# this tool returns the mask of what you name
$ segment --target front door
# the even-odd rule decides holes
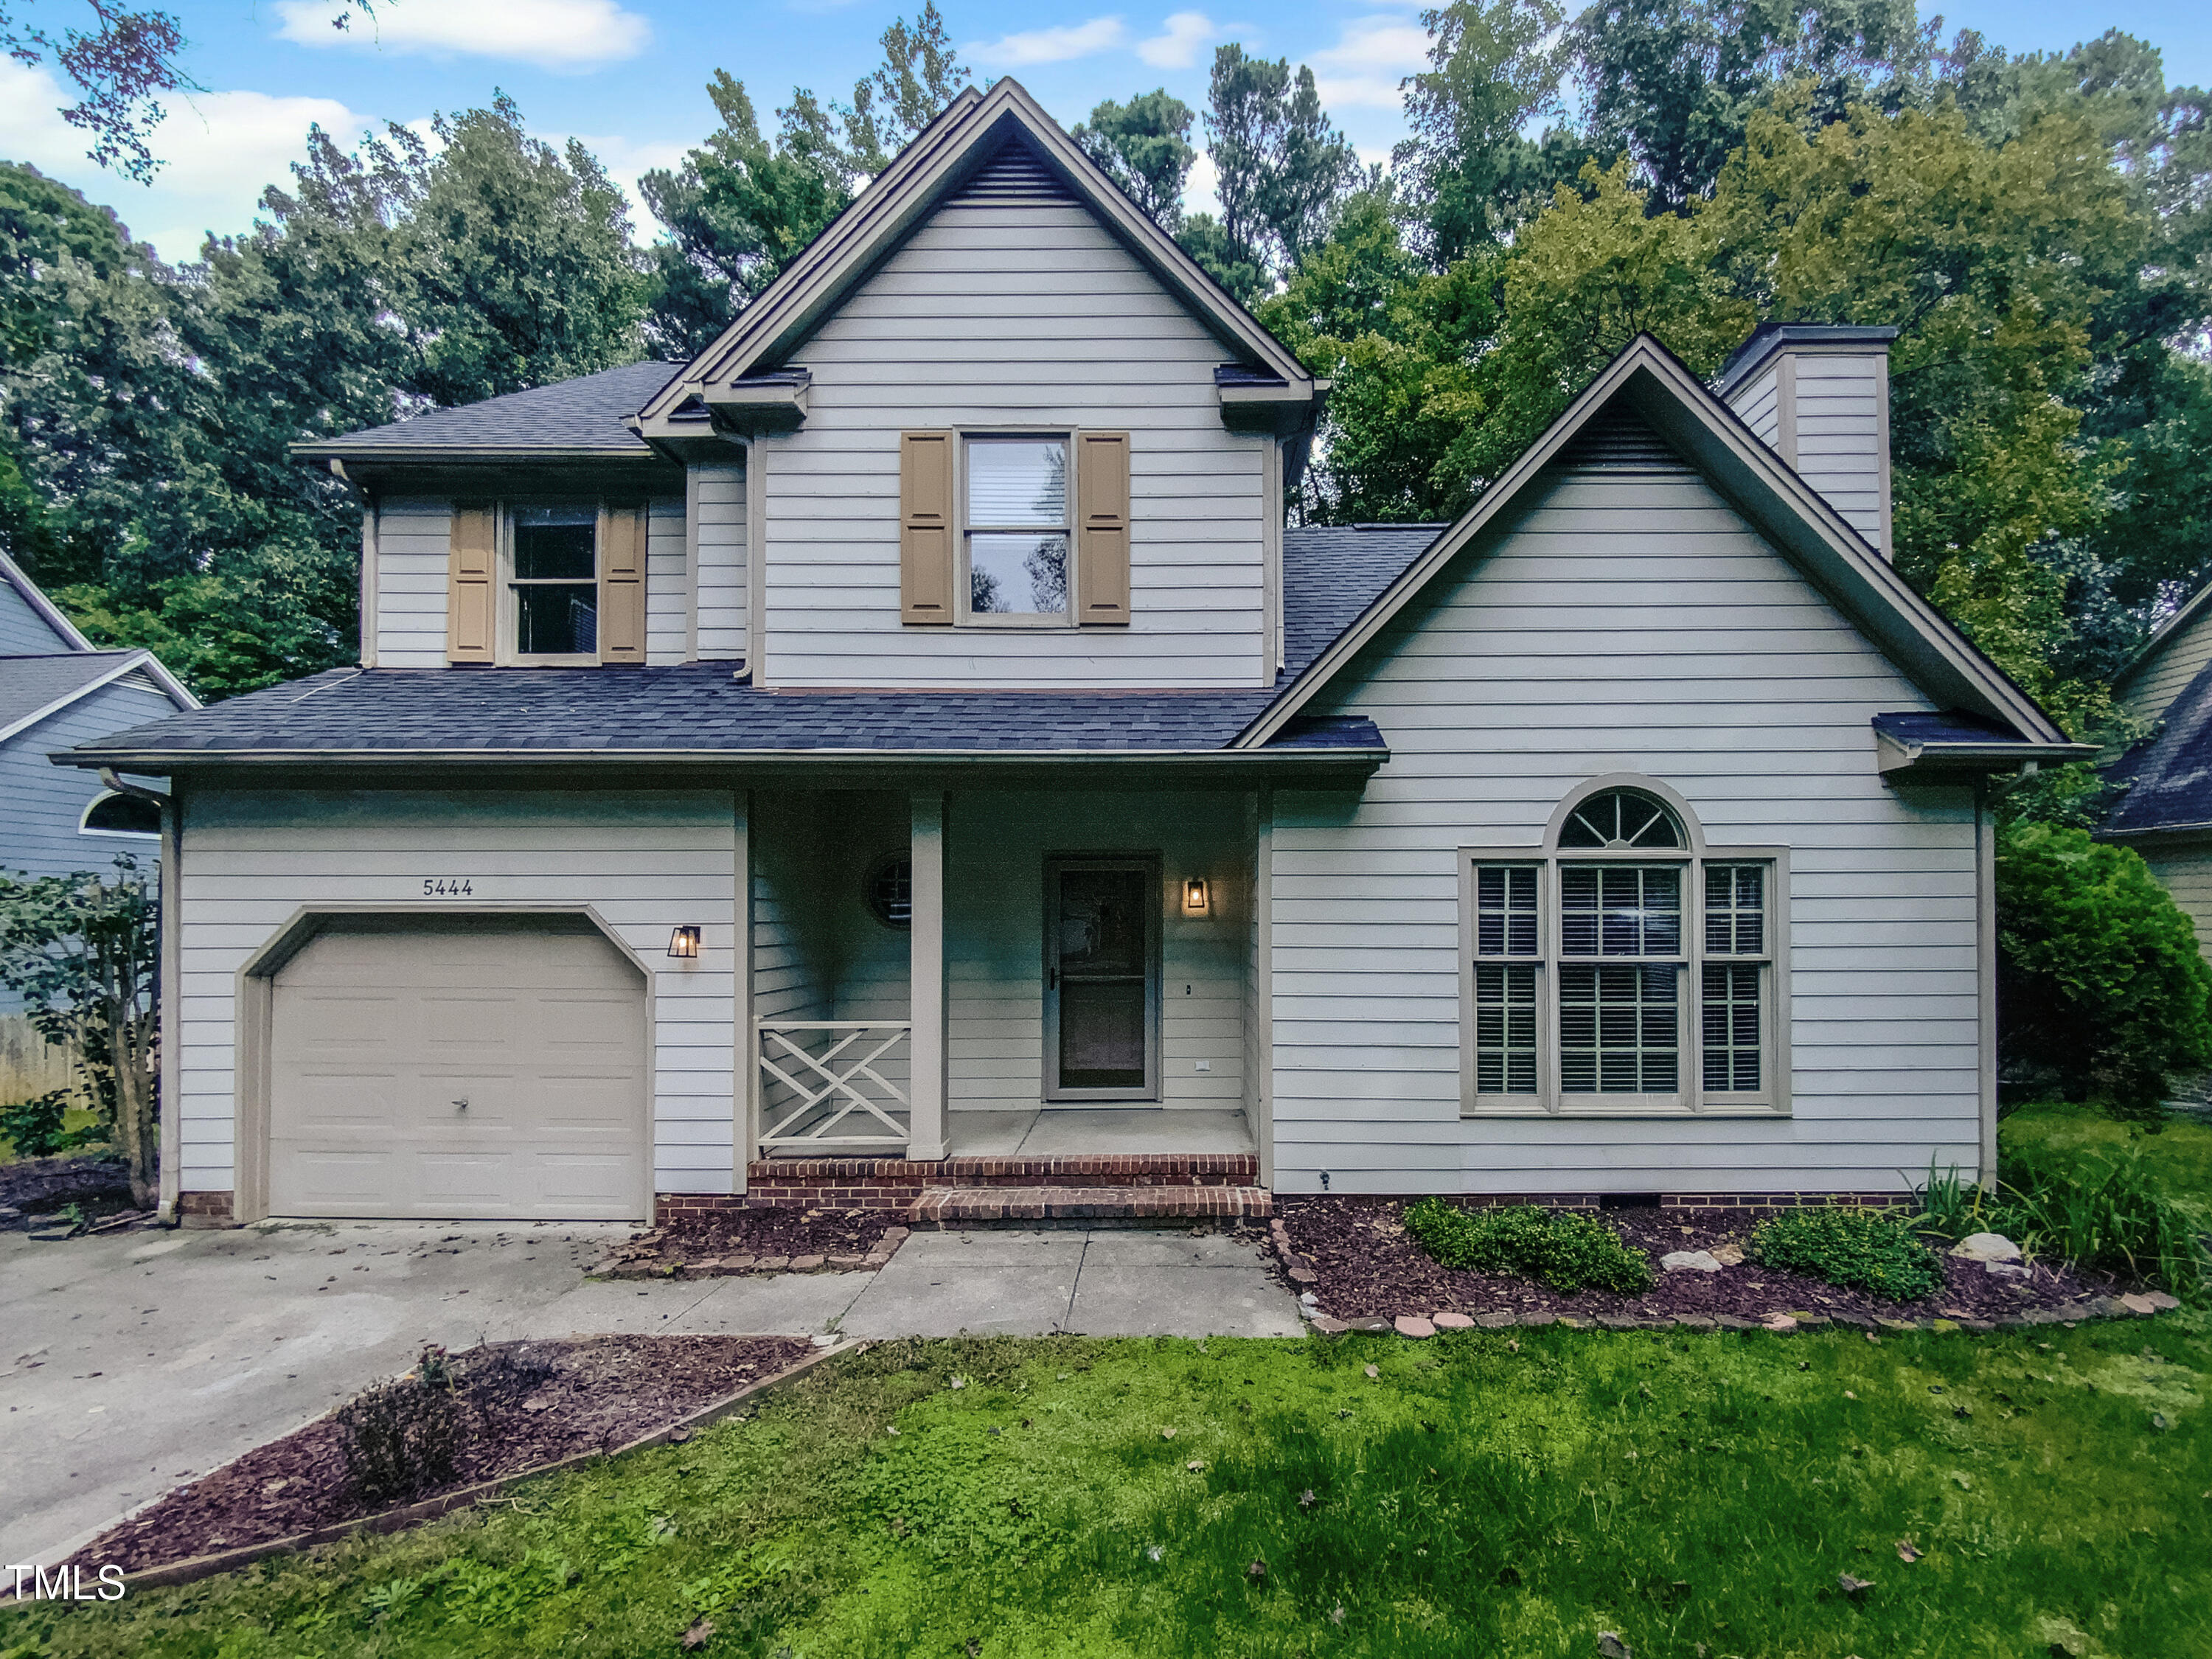
[[[1047,866],[1045,892],[1046,1096],[1059,1101],[1152,1101],[1158,1096],[1158,953],[1161,890],[1158,864],[1151,859],[1054,859]]]

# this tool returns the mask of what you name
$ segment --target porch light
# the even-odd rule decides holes
[[[1206,916],[1210,912],[1208,882],[1203,878],[1191,878],[1183,881],[1182,910],[1185,916]]]
[[[702,932],[702,926],[687,924],[676,926],[672,933],[667,952],[672,958],[695,959],[700,956]]]

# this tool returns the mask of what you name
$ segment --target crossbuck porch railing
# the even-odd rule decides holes
[[[763,1152],[799,1150],[817,1152],[898,1153],[907,1148],[911,1103],[907,1090],[886,1073],[904,1073],[910,1048],[910,1021],[814,1021],[756,1020],[756,1061],[759,1081]]]

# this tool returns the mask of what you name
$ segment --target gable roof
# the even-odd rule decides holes
[[[454,408],[434,410],[398,422],[292,446],[292,453],[307,459],[415,460],[591,459],[654,460],[655,453],[629,424],[637,410],[681,372],[683,364],[643,361]]]
[[[1824,499],[1756,437],[1729,408],[1652,337],[1644,333],[1620,354],[1461,519],[1401,573],[1237,740],[1239,747],[1266,744],[1462,553],[1506,525],[1508,510],[1544,470],[1616,402],[1636,415],[1728,498],[1908,677],[1940,706],[1993,720],[2054,758],[2083,758],[2094,747],[2072,744],[2037,704],[1939,614]]]
[[[1188,307],[1241,363],[1276,378],[1290,397],[1310,401],[1318,385],[1295,357],[1130,200],[1019,84],[1008,76],[981,94],[969,88],[905,148],[723,333],[642,408],[639,422],[647,435],[664,435],[664,423],[695,396],[713,404],[716,392],[784,364],[784,359],[946,198],[965,186],[994,194],[991,179],[977,180],[1011,143],[1024,148],[1014,171],[1050,179],[1091,210],[1130,252]]]
[[[138,671],[180,711],[198,711],[201,704],[146,650],[95,651],[89,649],[40,655],[0,657],[0,744],[3,744],[96,691]]]
[[[73,653],[88,653],[94,649],[88,639],[4,551],[0,551],[0,581],[15,590],[26,605],[55,634],[58,649]]]
[[[2115,678],[2114,690],[2121,691],[2187,632],[2192,624],[2205,616],[2209,606],[2212,606],[2212,582],[2209,582],[2191,594],[2173,614],[2158,625],[2131,659]]]
[[[2100,836],[2118,839],[2186,832],[2212,832],[2212,665],[2200,670],[2167,706],[2157,731],[2132,746],[2106,773],[2108,780],[2126,788],[2099,833]]]

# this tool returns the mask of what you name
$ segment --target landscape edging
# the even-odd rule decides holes
[[[125,1591],[179,1585],[233,1570],[268,1556],[296,1552],[361,1533],[395,1531],[494,1496],[514,1485],[597,1460],[619,1456],[667,1442],[673,1434],[713,1423],[754,1397],[788,1383],[832,1357],[862,1351],[871,1344],[862,1341],[818,1350],[790,1366],[612,1450],[583,1451],[427,1499],[279,1539],[191,1558],[125,1575],[121,1582]]]

